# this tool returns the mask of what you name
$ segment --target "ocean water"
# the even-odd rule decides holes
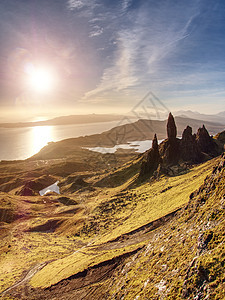
[[[56,142],[64,139],[71,138],[99,133],[110,129],[118,125],[119,121],[113,121],[111,122],[94,123],[84,124],[63,125],[53,126],[40,126],[21,128],[0,128],[0,160],[16,160],[25,159],[33,155],[38,152],[51,141]]]
[[[146,140],[142,141],[133,141],[126,144],[120,144],[110,148],[111,147],[98,147],[86,148],[88,149],[96,152],[105,153],[114,153],[118,150],[116,149],[133,149],[138,153],[142,153],[144,152],[152,147],[152,140]],[[157,141],[160,143],[163,141],[161,140]]]

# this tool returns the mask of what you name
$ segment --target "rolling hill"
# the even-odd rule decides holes
[[[69,149],[68,140],[56,145],[65,144],[57,158],[51,156],[59,151],[58,147],[41,154],[42,159],[34,158],[24,161],[0,162],[0,233],[1,241],[0,264],[0,291],[2,299],[150,299],[221,299],[225,298],[224,279],[224,234],[225,224],[224,220],[225,160],[224,154],[213,158],[206,155],[203,163],[189,164],[175,174],[158,173],[156,177],[150,175],[137,182],[147,152],[143,154],[128,153],[104,154],[95,153],[78,147]],[[38,195],[40,190],[57,181],[61,194],[49,192],[43,196]],[[170,140],[170,134],[162,145]]]

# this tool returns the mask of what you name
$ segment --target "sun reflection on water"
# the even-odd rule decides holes
[[[47,145],[49,142],[53,141],[53,127],[51,126],[34,126],[36,127],[32,127],[32,133],[31,131],[32,137],[32,153],[36,153],[40,151],[40,149]]]

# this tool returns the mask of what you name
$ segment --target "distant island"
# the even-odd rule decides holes
[[[120,121],[127,118],[131,121],[137,121],[137,116],[131,113],[128,115],[106,114],[97,114],[93,113],[91,114],[77,115],[61,116],[46,120],[42,121],[18,122],[12,122],[0,123],[0,128],[19,128],[41,126],[50,126],[80,124],[100,123],[107,122],[116,121]],[[175,117],[180,117],[205,122],[210,122],[220,126],[225,124],[225,110],[217,114],[211,115],[204,114],[188,110],[188,111],[181,110],[174,113]],[[149,118],[152,122],[166,120],[167,116],[162,115],[160,119],[156,119],[154,115]],[[216,130],[214,133],[219,131]]]
[[[47,120],[44,121],[28,122],[4,123],[0,123],[0,127],[3,128],[13,128],[24,127],[43,126],[50,126],[61,125],[80,124],[97,123],[104,122],[108,122],[120,120],[125,117],[121,115],[105,114],[88,114],[86,115],[76,115],[62,116]]]

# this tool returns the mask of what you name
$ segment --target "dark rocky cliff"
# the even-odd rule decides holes
[[[219,155],[223,152],[223,148],[219,140],[217,141],[210,136],[207,130],[204,125],[198,129],[197,134],[192,134],[192,129],[189,125],[184,129],[181,139],[177,138],[177,130],[174,118],[171,112],[168,117],[167,126],[167,139],[165,140],[158,146],[156,134],[153,140],[152,148],[147,151],[144,156],[139,177],[151,177],[156,171],[156,174],[165,173],[170,175],[174,174],[174,175],[185,167],[185,168],[189,165],[201,163],[207,160],[215,157]]]

